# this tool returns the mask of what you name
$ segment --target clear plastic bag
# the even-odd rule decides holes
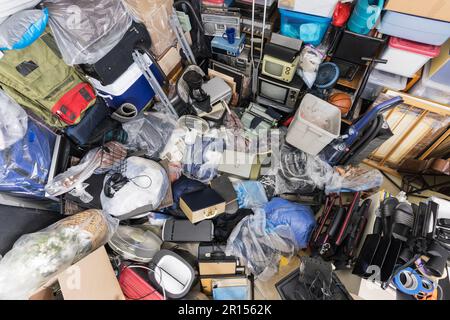
[[[64,61],[69,65],[84,64],[93,64],[102,58],[116,46],[128,30],[132,23],[132,17],[128,13],[121,0],[46,0],[43,5],[49,9],[50,15],[49,23]]]
[[[0,50],[22,49],[32,44],[45,30],[48,20],[48,13],[47,8],[43,10],[25,10],[17,13],[9,18],[0,25]]]
[[[158,57],[165,53],[175,43],[176,37],[175,33],[170,25],[169,20],[170,15],[172,14],[173,0],[124,0],[124,4],[137,21],[138,20],[144,23],[151,36],[152,42],[151,51]]]
[[[26,112],[16,103],[2,91],[0,91],[0,191],[7,192],[32,197],[44,197],[44,187],[47,181],[51,164],[56,135],[45,127],[35,122],[27,116]]]
[[[281,148],[278,161],[279,165],[274,167],[277,168],[275,175],[275,194],[292,193],[302,193],[304,194],[313,192],[316,188],[324,190],[326,185],[340,186],[342,178],[332,167],[317,156],[310,155],[300,150],[284,144]]]
[[[63,194],[69,192],[73,195],[80,198],[83,202],[87,203],[94,199],[85,190],[88,185],[83,183],[86,180],[95,173],[101,173],[111,169],[125,159],[127,152],[121,144],[117,142],[107,142],[104,147],[101,147],[90,150],[83,158],[79,164],[70,168],[66,171],[58,175],[44,187],[48,194],[55,197]]]
[[[218,174],[218,167],[221,162],[224,148],[224,140],[218,129],[214,130],[202,135],[192,131],[187,135],[185,140],[186,144],[186,149],[184,153],[183,164],[183,174],[192,179],[198,180],[203,183],[208,183]]]
[[[237,199],[239,207],[240,208],[252,209],[258,207],[263,207],[268,201],[264,188],[261,182],[255,181],[237,181],[232,183],[237,195]]]
[[[301,77],[307,86],[311,89],[316,79],[318,70],[319,70],[319,66],[323,60],[324,56],[319,50],[310,45],[306,45],[302,50],[300,54],[300,59],[299,66],[297,70],[297,74]]]
[[[25,135],[27,131],[28,125],[28,116],[24,109],[21,107],[12,99],[5,93],[0,89],[0,150],[4,150],[17,142],[22,139]]]
[[[9,16],[26,9],[29,9],[34,7],[42,1],[43,0],[0,0],[0,21],[2,20],[1,18]]]
[[[228,239],[225,251],[227,255],[233,255],[240,258],[242,262],[255,277],[260,280],[265,281],[269,279],[278,272],[278,266],[282,256],[290,258],[295,254],[295,238],[289,226],[281,225],[274,227],[268,227],[264,210],[259,208],[254,210],[255,213],[242,219],[238,225],[234,228]]]
[[[158,157],[165,147],[174,130],[177,126],[177,122],[174,116],[161,112],[149,112],[133,120],[123,124],[123,129],[128,133],[128,139],[127,148],[133,151],[144,151],[146,156],[153,157]]]
[[[163,167],[154,161],[138,157],[131,157],[126,159],[126,168],[123,175],[130,180],[111,197],[105,196],[105,192],[102,192],[100,198],[103,210],[109,214],[119,218],[132,212],[137,209],[148,207],[148,212],[140,212],[137,214],[147,213],[158,208],[166,195],[169,187],[169,179],[166,172]],[[111,176],[107,175],[104,182],[106,183]]]
[[[355,167],[349,166],[342,168],[337,168],[338,173],[339,172],[341,179],[335,179],[329,182],[326,186],[325,190],[327,194],[332,193],[348,192],[367,191],[375,191],[380,188],[383,182],[383,177],[382,173],[378,170],[374,169],[369,169],[358,166]]]
[[[104,214],[99,210],[87,210],[59,221],[40,232],[24,235],[16,241],[13,247],[0,261],[0,300],[11,299],[26,299],[55,275],[81,259],[96,249],[108,242],[118,227],[118,220]]]

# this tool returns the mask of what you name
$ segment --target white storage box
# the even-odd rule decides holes
[[[450,86],[450,38],[441,48],[441,52],[439,56],[433,59],[430,64],[430,68],[429,75],[431,80],[444,85]]]
[[[317,155],[323,148],[340,135],[341,117],[341,113],[339,109],[333,105],[311,94],[306,94],[301,103],[288,130],[286,141],[293,146],[311,155]]]
[[[369,78],[366,86],[361,96],[363,98],[369,100],[375,100],[382,91],[384,87],[391,89],[398,91],[404,90],[407,84],[407,78],[399,75],[394,74],[379,70],[373,70]]]
[[[335,7],[339,0],[317,0],[311,1],[313,0],[278,0],[278,7],[284,9],[304,13],[318,16],[323,17],[328,17],[328,18],[332,17]]]
[[[430,68],[430,62],[425,67],[423,73],[422,78],[409,92],[411,95],[434,101],[443,104],[450,105],[450,86],[445,85],[432,81],[429,76]]]
[[[385,59],[389,62],[385,64],[378,63],[375,67],[376,69],[410,78],[432,58],[438,56],[440,52],[440,48],[436,46],[424,44],[403,39],[394,37],[391,37],[388,46],[382,54],[381,59]]]

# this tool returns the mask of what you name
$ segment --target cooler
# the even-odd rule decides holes
[[[282,9],[279,9],[281,17],[281,34],[293,38],[301,39],[304,43],[316,46],[320,44],[331,22],[331,18],[320,17],[313,15],[290,11]]]
[[[124,74],[121,75],[116,81],[109,85],[104,86],[97,80],[93,78],[88,78],[97,91],[98,95],[102,97],[110,108],[117,109],[122,105],[126,103],[134,105],[139,113],[142,110],[148,105],[155,95],[155,93],[136,63],[133,63]],[[158,68],[154,65],[150,65],[150,69],[162,83],[163,77],[158,71]]]
[[[445,21],[435,20],[425,18],[391,11],[385,11],[385,12],[378,27],[379,32],[388,35],[402,38],[418,42],[439,46],[446,42],[450,35],[450,23]]]
[[[399,75],[410,78],[432,58],[438,56],[440,52],[440,48],[436,46],[416,42],[394,37],[390,37],[389,44],[381,56],[381,59],[385,59],[389,62],[385,64],[378,63],[375,67],[376,69]]]

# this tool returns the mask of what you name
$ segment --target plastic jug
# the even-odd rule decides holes
[[[384,5],[384,0],[358,0],[356,5],[351,16],[347,25],[348,29],[353,32],[366,35],[373,29],[379,17]]]

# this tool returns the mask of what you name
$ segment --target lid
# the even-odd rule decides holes
[[[143,226],[124,226],[120,225],[117,230],[109,242],[110,247],[124,258],[130,260],[146,263],[150,261],[153,257],[160,249],[162,242],[162,240],[151,231]]]
[[[389,46],[398,49],[411,52],[422,55],[431,57],[435,57],[439,55],[440,51],[440,47],[438,46],[430,45],[404,39],[395,37],[391,37],[389,41]]]

